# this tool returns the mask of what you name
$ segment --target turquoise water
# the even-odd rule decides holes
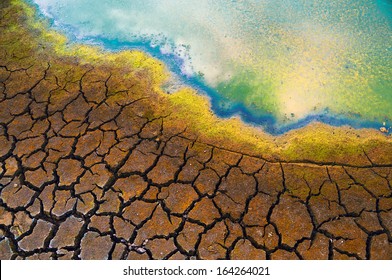
[[[215,1],[201,0],[197,1],[119,0],[115,1],[101,0],[34,0],[43,15],[51,19],[54,27],[64,32],[72,40],[101,45],[113,51],[125,48],[136,48],[141,49],[166,62],[169,68],[184,84],[193,86],[211,96],[213,110],[220,116],[225,117],[240,114],[244,120],[264,126],[270,133],[280,133],[306,124],[316,119],[334,125],[348,124],[357,127],[377,127],[392,118],[392,47],[391,0],[368,1],[360,0],[317,1],[313,0],[281,0]]]

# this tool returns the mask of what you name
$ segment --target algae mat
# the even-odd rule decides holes
[[[279,136],[272,136],[259,127],[245,124],[239,117],[223,119],[213,114],[208,99],[192,88],[184,87],[170,94],[165,93],[163,85],[171,75],[164,63],[140,51],[105,52],[101,48],[71,43],[61,34],[50,29],[48,23],[36,17],[36,11],[24,2],[5,0],[0,5],[0,259],[392,259],[392,173],[392,141],[390,136],[374,129],[354,129],[348,126],[334,127],[315,122]]]

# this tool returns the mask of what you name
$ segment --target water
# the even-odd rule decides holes
[[[219,0],[215,1],[203,0],[160,1],[156,0],[61,0],[33,0],[45,16],[51,18],[54,26],[67,34],[72,40],[100,44],[113,51],[125,48],[139,48],[164,61],[172,72],[179,76],[183,84],[194,86],[211,97],[213,110],[218,116],[228,117],[238,113],[246,121],[261,125],[270,133],[281,133],[304,125],[316,119],[333,125],[349,124],[354,127],[376,127],[392,118],[392,12],[390,0],[338,0],[334,1],[306,0]]]

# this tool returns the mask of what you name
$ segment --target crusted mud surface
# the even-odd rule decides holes
[[[0,6],[0,259],[392,259],[392,164],[381,157],[375,162],[369,155],[367,164],[340,164],[317,162],[290,162],[270,159],[201,141],[184,129],[171,126],[166,115],[156,115],[154,106],[159,100],[151,88],[150,82],[143,72],[134,73],[134,78],[123,79],[125,70],[108,65],[83,64],[75,58],[58,58],[45,52],[46,45],[28,45],[33,40],[10,25],[24,23],[9,1],[3,1]]]

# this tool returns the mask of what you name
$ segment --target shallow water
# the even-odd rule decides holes
[[[335,125],[349,124],[355,127],[376,127],[392,118],[392,17],[391,0],[339,0],[335,1],[305,0],[220,0],[216,1],[202,0],[163,1],[153,0],[33,0],[39,7],[42,13],[53,20],[54,26],[60,29],[75,40],[99,43],[112,50],[135,47],[140,48],[165,61],[173,72],[182,78],[183,82],[201,89],[212,97],[212,107],[219,116],[229,116],[238,113],[247,121],[262,125],[270,132],[279,133],[305,124],[315,119]]]

